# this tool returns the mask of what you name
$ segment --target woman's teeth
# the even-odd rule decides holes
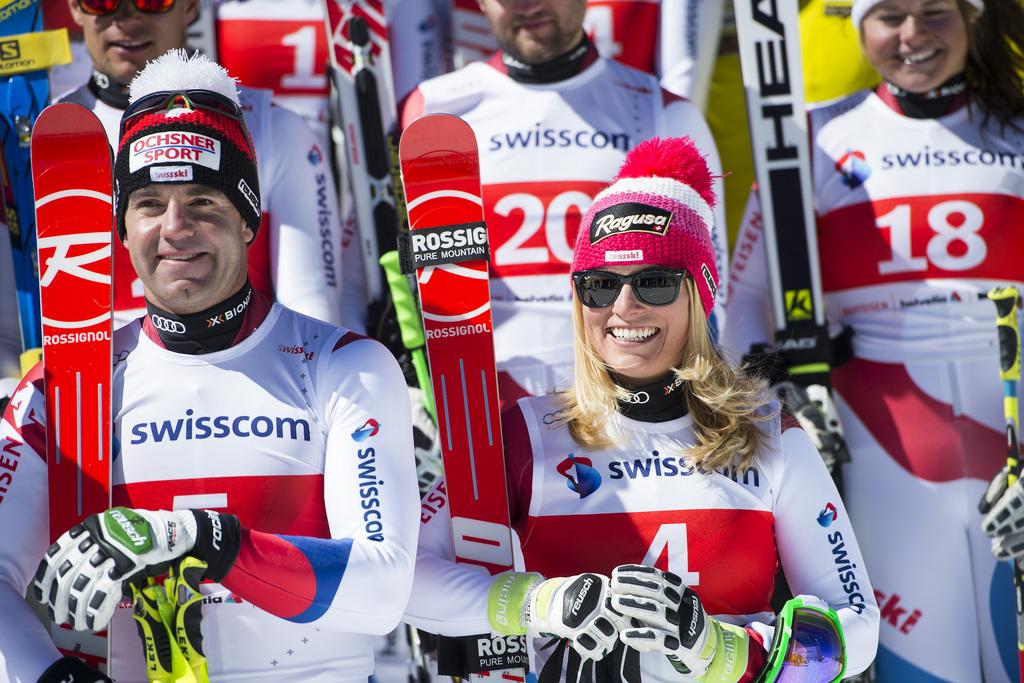
[[[612,336],[618,340],[634,342],[644,341],[653,336],[658,332],[658,328],[654,327],[647,327],[627,328],[615,327],[608,329]]]
[[[935,56],[939,51],[935,49],[926,51],[918,52],[907,55],[903,57],[903,63],[906,65],[912,65],[926,61]]]

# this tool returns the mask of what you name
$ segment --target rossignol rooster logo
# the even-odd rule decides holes
[[[44,338],[47,344],[65,344],[109,340],[109,322],[111,315],[109,289],[111,278],[109,267],[111,252],[111,231],[107,231],[39,237],[37,243],[40,271],[39,286],[44,290],[59,279],[58,287],[74,288],[76,297],[53,297],[44,308],[42,318]],[[75,190],[73,197],[97,199],[109,204],[109,196],[97,194],[88,190]],[[36,203],[49,203],[55,195],[48,195]],[[66,200],[73,195],[56,198]],[[103,304],[104,291],[107,303]],[[73,284],[67,278],[75,278]]]
[[[821,512],[817,515],[817,522],[824,528],[828,527],[837,520],[838,516],[837,510],[833,504],[830,501]]]
[[[592,460],[584,457],[576,457],[571,453],[556,468],[558,473],[567,479],[566,484],[569,489],[578,494],[581,499],[585,498],[597,490],[601,483],[601,475],[593,466]]]
[[[357,442],[362,442],[376,435],[380,429],[380,424],[377,420],[370,418],[359,428],[352,433],[353,440]]]

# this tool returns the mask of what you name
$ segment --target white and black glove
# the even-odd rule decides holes
[[[535,637],[549,634],[570,640],[573,649],[585,659],[600,660],[613,649],[616,643],[616,629],[612,622],[616,616],[608,610],[608,578],[600,574],[590,573],[544,580],[539,573],[510,573],[498,576],[489,593],[488,614],[493,630],[502,635],[529,635]]]
[[[65,656],[55,662],[43,672],[37,683],[113,683],[111,679],[86,664],[82,660],[75,657]]]
[[[32,594],[36,601],[48,607],[50,618],[56,624],[68,623],[76,630],[100,631],[107,627],[128,582],[163,574],[174,559],[190,554],[207,563],[206,578],[219,582],[228,573],[237,555],[241,537],[239,522],[237,516],[205,510],[155,511],[117,507],[89,517],[62,535],[45,553],[33,581]]]
[[[619,638],[627,646],[642,652],[663,652],[679,673],[706,683],[731,683],[738,680],[746,670],[748,635],[744,629],[720,621],[707,615],[696,592],[673,573],[639,565],[622,565],[613,570],[610,583],[612,609],[633,621],[628,625],[620,624]]]
[[[985,515],[982,521],[982,532],[992,539],[992,552],[998,560],[1017,559],[1024,557],[1024,480],[1018,478],[1013,486],[1007,486],[1007,471],[1006,466],[996,474],[985,493],[979,506],[980,512]]]

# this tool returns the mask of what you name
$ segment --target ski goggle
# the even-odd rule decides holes
[[[102,16],[114,14],[118,10],[122,0],[78,0],[79,6],[84,13],[95,16]],[[142,13],[151,14],[161,14],[170,11],[175,4],[175,0],[131,0],[137,10]]]
[[[607,271],[595,270],[581,271],[572,275],[578,297],[583,304],[589,308],[603,308],[609,306],[615,302],[624,284],[629,284],[636,297],[643,303],[653,306],[663,306],[673,303],[678,296],[681,282],[685,275],[685,271],[663,268],[648,268],[626,275]]]
[[[180,91],[159,91],[140,97],[125,110],[120,123],[120,137],[124,136],[125,130],[132,121],[142,116],[156,112],[182,108],[204,110],[223,115],[240,122],[248,144],[253,148],[247,128],[244,123],[242,110],[233,100],[216,92],[207,90],[193,89]]]
[[[845,640],[838,616],[834,610],[806,604],[799,597],[788,601],[777,619],[775,633],[764,674],[757,680],[767,683],[833,683],[841,680],[846,669]]]

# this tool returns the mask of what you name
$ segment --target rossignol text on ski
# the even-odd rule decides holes
[[[111,508],[112,424],[111,420],[112,372],[112,178],[110,153],[104,128],[94,114],[77,104],[63,103],[47,107],[36,121],[31,150],[39,256],[43,353],[42,372],[46,395],[46,439],[50,536],[51,542],[90,515]],[[109,659],[109,643],[105,632],[91,634],[51,625],[54,642],[67,654],[76,654],[95,666],[106,666]]]
[[[416,273],[436,408],[456,560],[480,566],[495,574],[512,568],[513,557],[498,400],[490,300],[487,234],[483,216],[477,143],[471,127],[457,117],[438,113],[417,119],[404,132],[399,149],[411,228],[400,244],[403,271]],[[504,637],[485,634],[454,641],[464,646],[452,674],[498,671],[508,680],[525,680],[522,670],[527,665],[524,636],[509,636],[518,642],[507,648],[478,647],[478,641]],[[442,650],[440,665],[444,668],[447,658]],[[505,655],[488,657],[486,653],[499,651]]]

